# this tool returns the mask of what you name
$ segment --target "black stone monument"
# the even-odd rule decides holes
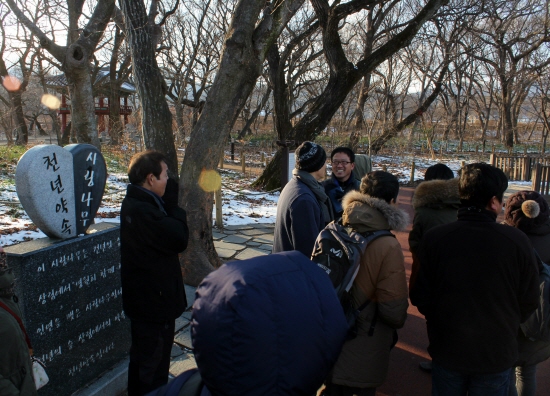
[[[39,396],[70,395],[127,356],[130,345],[129,320],[125,317],[122,307],[120,276],[120,235],[118,225],[111,223],[99,223],[91,226],[85,236],[63,240],[44,238],[4,248],[8,257],[8,263],[16,275],[16,291],[27,331],[34,348],[34,354],[45,363],[50,382],[39,391]]]

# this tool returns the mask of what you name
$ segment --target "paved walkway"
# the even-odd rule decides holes
[[[428,343],[424,318],[415,307],[409,305],[408,318],[403,329],[399,330],[399,341],[391,355],[388,377],[385,382],[377,391],[377,396],[422,396],[431,394],[431,375],[418,369],[418,363],[430,359],[426,349]],[[214,232],[215,246],[222,260],[243,259],[270,253],[273,239],[273,224],[252,224],[240,226],[230,226]],[[196,367],[192,347],[190,332],[190,309],[177,320],[174,346],[170,373],[175,376],[188,369]],[[537,396],[547,395],[550,388],[550,360],[538,365],[537,382]],[[412,261],[408,246],[408,234],[412,225],[409,225],[408,230],[395,234],[400,242],[405,259],[407,278],[410,276]],[[403,187],[398,198],[398,204],[410,214],[412,221],[413,213],[411,205],[413,188]],[[186,286],[187,298],[190,306],[194,300],[194,288]],[[529,185],[511,188],[504,197],[518,190],[525,189],[531,189]]]
[[[219,257],[225,262],[233,260],[242,260],[264,255],[270,254],[272,249],[274,224],[248,224],[250,225],[227,226],[222,231],[214,228],[213,232],[214,244]],[[190,333],[190,323],[191,313],[189,308],[176,322],[176,330],[172,352],[172,361],[170,367],[170,374],[176,376],[181,373],[196,366],[192,349],[192,345]],[[192,306],[194,299],[195,288],[190,286],[186,285],[186,295],[189,306]]]

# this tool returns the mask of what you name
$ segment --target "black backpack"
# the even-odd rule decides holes
[[[539,290],[540,294],[538,307],[525,322],[520,325],[521,329],[527,338],[533,341],[541,341],[550,342],[550,266],[542,262],[542,261],[535,251],[539,265]]]
[[[348,340],[357,336],[356,320],[361,311],[370,303],[369,299],[359,307],[353,307],[350,290],[360,267],[361,258],[369,243],[382,236],[394,236],[388,229],[360,234],[349,227],[345,227],[337,222],[333,221],[322,230],[316,239],[311,259],[328,274],[343,308],[348,324]],[[376,322],[377,310],[370,326],[369,335],[373,333]]]

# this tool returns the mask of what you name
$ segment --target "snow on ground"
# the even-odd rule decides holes
[[[274,223],[275,221],[279,192],[267,193],[255,191],[249,187],[254,179],[245,177],[239,172],[221,169],[222,181],[222,212],[224,225],[233,225],[257,223]],[[11,167],[6,174],[0,174],[0,246],[7,246],[30,240],[46,237],[31,221],[19,203],[16,192],[14,178],[15,167]],[[396,175],[402,183],[410,182],[411,164],[415,162],[415,180],[422,180],[427,167],[439,162],[447,164],[455,173],[461,166],[461,160],[451,159],[439,159],[433,160],[423,157],[401,156],[374,156],[372,160],[374,171],[386,166],[388,171]],[[101,206],[96,215],[96,222],[106,221],[120,223],[120,204],[125,195],[128,180],[125,174],[110,174],[107,181],[107,186]],[[509,186],[519,189],[530,189],[530,182],[511,182]]]

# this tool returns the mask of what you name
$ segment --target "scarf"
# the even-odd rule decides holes
[[[329,199],[321,183],[320,183],[309,173],[303,170],[293,169],[292,173],[295,178],[306,185],[314,194],[321,207],[324,222],[327,224],[332,221],[334,217]]]

